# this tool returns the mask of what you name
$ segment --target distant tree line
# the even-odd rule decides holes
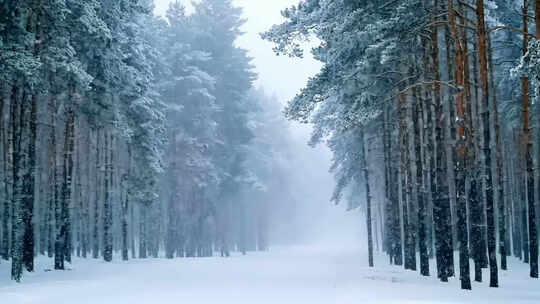
[[[54,258],[54,269],[63,270],[72,262],[72,256],[98,258],[111,261],[116,254],[123,259],[157,257],[163,252],[166,257],[207,257],[217,252],[226,257],[233,251],[267,250],[269,241],[267,233],[271,201],[264,198],[284,172],[275,169],[274,159],[287,149],[271,133],[287,134],[284,121],[274,130],[280,112],[271,106],[276,101],[251,87],[256,76],[246,51],[234,45],[242,24],[241,10],[233,6],[230,0],[203,0],[195,5],[193,14],[187,14],[179,1],[172,2],[164,18],[152,16],[152,0],[127,1],[77,0],[1,0],[0,6],[0,258],[11,263],[13,280],[20,281],[24,271],[33,271],[35,257],[39,255]]]
[[[303,56],[303,42],[313,37],[320,44],[312,50],[313,56],[324,64],[323,68],[289,104],[285,114],[289,119],[314,124],[313,145],[324,141],[334,153],[333,171],[336,176],[337,186],[333,200],[339,202],[344,193],[349,193],[350,208],[362,207],[366,214],[368,237],[369,265],[373,266],[374,246],[387,253],[390,263],[430,276],[429,259],[435,258],[437,267],[434,271],[441,282],[459,274],[462,289],[471,289],[471,260],[475,282],[482,282],[482,268],[489,268],[489,286],[499,287],[499,270],[508,271],[507,257],[512,255],[530,265],[530,277],[538,279],[538,220],[540,144],[540,110],[538,106],[540,65],[540,1],[426,0],[387,1],[339,0],[335,1],[303,0],[283,12],[284,22],[272,28],[261,36],[274,43],[276,53],[296,57]]]

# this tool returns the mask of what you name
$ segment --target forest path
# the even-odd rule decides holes
[[[75,259],[73,270],[61,272],[44,272],[50,261],[43,259],[38,260],[38,270],[31,274],[25,274],[23,284],[15,284],[6,279],[9,264],[0,263],[0,273],[5,274],[0,280],[0,303],[61,304],[65,303],[90,304],[142,304],[180,303],[185,304],[215,303],[254,304],[268,303],[283,304],[321,303],[336,304],[359,303],[363,304],[462,303],[540,303],[539,281],[527,279],[527,268],[518,261],[510,259],[510,267],[520,267],[511,273],[502,273],[501,278],[502,289],[489,289],[485,283],[479,284],[473,283],[473,292],[460,291],[458,279],[446,284],[439,283],[434,277],[422,278],[416,273],[388,266],[385,257],[378,257],[375,262],[380,266],[375,269],[367,268],[364,250],[346,250],[330,247],[294,247],[290,248],[276,248],[266,253],[251,253],[244,257],[236,255],[229,258],[180,259],[170,260],[160,259],[134,260],[127,262],[118,261],[108,264],[101,261]]]

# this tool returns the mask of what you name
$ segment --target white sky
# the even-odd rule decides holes
[[[263,86],[268,93],[277,95],[283,104],[294,96],[306,83],[308,78],[318,72],[321,66],[320,64],[309,56],[309,51],[306,51],[306,59],[293,59],[283,56],[277,57],[272,50],[272,44],[259,38],[259,33],[268,29],[274,24],[279,23],[282,19],[279,11],[297,3],[299,0],[232,0],[236,5],[243,8],[245,16],[248,20],[243,29],[245,33],[238,41],[239,46],[249,51],[249,55],[254,58],[253,63],[259,76],[256,86]],[[155,0],[157,15],[163,15],[167,8],[168,4],[172,0]],[[186,4],[191,1],[185,0]]]

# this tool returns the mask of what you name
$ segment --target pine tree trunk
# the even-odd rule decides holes
[[[139,224],[140,222],[139,231],[139,258],[142,259],[146,259],[147,257],[147,252],[148,248],[147,241],[147,219],[148,217],[147,206],[143,203],[139,205]]]
[[[3,258],[4,252],[5,232],[8,225],[4,226],[4,221],[5,215],[8,211],[5,207],[4,201],[8,199],[8,193],[5,186],[7,183],[7,176],[6,163],[7,161],[5,156],[6,154],[7,147],[5,139],[6,129],[7,128],[4,121],[4,112],[5,98],[4,94],[6,85],[0,83],[0,156],[2,160],[1,167],[2,171],[2,175],[0,177],[0,193],[2,193],[2,196],[0,196],[0,216],[0,258]]]
[[[56,252],[55,252],[57,229],[56,217],[57,201],[57,186],[56,161],[56,97],[55,93],[52,93],[49,99],[48,110],[50,114],[50,132],[48,152],[49,175],[48,194],[48,205],[49,209],[47,213],[47,226],[48,242],[47,246],[48,255],[50,258],[54,256]]]
[[[112,238],[112,208],[110,194],[110,189],[112,170],[112,159],[109,159],[109,150],[113,143],[109,143],[109,137],[106,131],[104,133],[104,168],[105,166],[103,184],[104,188],[104,207],[103,211],[104,215],[103,226],[103,257],[106,262],[111,262],[112,260],[113,249]]]
[[[384,199],[384,226],[388,228],[385,231],[383,242],[383,250],[388,254],[390,263],[391,265],[393,262],[393,230],[392,207],[390,199],[390,176],[389,172],[390,162],[388,155],[389,151],[388,142],[388,113],[388,105],[383,105],[383,138],[384,170],[384,192],[385,190]]]
[[[482,173],[483,162],[481,156],[482,126],[480,116],[480,87],[478,77],[479,71],[477,44],[476,42],[471,53],[473,57],[472,72],[472,82],[474,86],[471,102],[471,120],[470,124],[471,136],[471,160],[472,164],[471,181],[469,193],[471,232],[471,244],[473,252],[473,257],[475,261],[475,281],[482,281],[482,275],[481,268],[487,268],[488,259],[487,256],[487,245],[485,223],[485,208],[483,192]]]
[[[465,90],[459,90],[457,94],[456,112],[457,114],[457,138],[456,149],[457,153],[456,164],[456,203],[457,225],[457,233],[459,248],[459,259],[461,288],[471,290],[469,258],[467,222],[466,179],[466,170],[468,162],[467,139],[470,133],[467,129],[467,107]],[[454,9],[454,0],[449,0],[449,18],[451,29],[456,45],[456,86],[459,88],[465,88],[465,60],[464,62],[465,49],[461,36],[458,32],[456,22],[456,17]]]
[[[64,270],[65,252],[66,228],[66,220],[64,211],[65,207],[63,203],[63,199],[60,198],[58,186],[59,181],[58,176],[58,171],[57,166],[58,162],[58,158],[55,147],[54,158],[54,181],[55,221],[56,225],[55,240],[55,270]],[[52,145],[56,146],[56,118],[54,118],[55,122],[53,124],[53,136]]]
[[[23,178],[24,203],[24,223],[25,227],[23,247],[23,262],[27,271],[32,272],[34,269],[34,247],[35,247],[33,218],[34,216],[34,202],[36,167],[36,154],[37,132],[37,95],[33,94],[31,98],[30,111],[30,115],[28,123],[29,127],[28,149],[27,156],[28,162],[26,172]]]
[[[426,111],[426,153],[428,160],[428,164],[429,170],[427,178],[429,181],[429,189],[425,189],[429,192],[428,199],[429,199],[427,208],[428,212],[427,216],[428,246],[429,257],[433,258],[435,254],[434,237],[433,204],[433,200],[435,197],[436,191],[436,167],[435,163],[436,159],[436,155],[435,148],[436,144],[435,139],[434,124],[434,106],[436,102],[438,91],[434,90],[437,86],[433,85],[428,89],[431,94],[427,100]],[[432,60],[437,57],[436,49],[432,49],[432,58],[431,67],[427,66],[430,75],[432,79],[437,79],[438,72],[438,68],[434,66],[435,62]]]
[[[12,217],[11,221],[12,225],[11,250],[11,258],[12,262],[11,277],[14,281],[20,282],[22,276],[23,266],[23,242],[25,226],[23,216],[24,216],[22,202],[23,204],[23,194],[21,173],[23,164],[22,145],[22,127],[24,124],[24,106],[21,102],[19,88],[18,84],[14,84],[12,88],[12,95],[11,100],[12,104],[11,111],[11,125],[13,140],[12,158],[13,162],[12,206]],[[22,100],[26,99],[23,96]]]
[[[168,150],[170,161],[167,177],[168,181],[168,189],[169,193],[167,195],[167,233],[165,243],[166,257],[170,259],[174,258],[175,252],[178,247],[177,240],[178,227],[177,226],[177,218],[179,215],[177,212],[178,196],[180,193],[179,185],[180,181],[178,175],[179,169],[177,165],[178,145],[176,131],[171,131],[169,135],[170,138],[169,151]]]
[[[448,282],[448,277],[452,275],[451,255],[453,255],[451,244],[452,232],[451,234],[450,211],[450,202],[448,193],[447,159],[445,145],[446,141],[445,139],[446,119],[444,114],[443,105],[448,103],[449,94],[447,85],[441,86],[441,82],[446,83],[448,75],[447,68],[443,61],[447,58],[446,39],[446,29],[434,26],[432,34],[433,36],[433,61],[436,69],[435,74],[435,103],[436,119],[435,132],[437,148],[436,159],[436,191],[433,196],[436,250],[438,277],[444,282]],[[435,7],[439,7],[436,0]]]
[[[530,276],[534,278],[538,278],[538,246],[537,239],[536,216],[535,200],[534,193],[534,178],[532,154],[532,142],[530,132],[530,114],[529,81],[526,77],[522,77],[522,111],[523,133],[523,142],[525,162],[525,169],[524,173],[525,179],[528,207],[528,241],[530,272]],[[523,11],[524,15],[523,20],[523,24],[525,33],[523,41],[523,54],[527,54],[528,44],[528,9],[529,5],[527,0],[524,0],[523,5]],[[537,6],[535,4],[535,12]]]
[[[512,146],[519,148],[515,157],[513,157],[510,163],[510,169],[512,196],[512,208],[513,232],[513,241],[514,255],[521,260],[523,259],[523,242],[522,238],[523,238],[522,232],[523,230],[521,226],[521,206],[520,202],[523,203],[520,197],[520,187],[521,185],[519,175],[519,164],[522,157],[522,150],[520,147],[522,146],[518,141],[516,137],[516,130],[512,130]]]
[[[38,97],[37,92],[32,92],[30,104],[30,115],[28,123],[29,132],[28,137],[27,168],[23,180],[24,201],[23,203],[25,211],[23,216],[24,220],[25,228],[23,246],[23,262],[27,271],[32,272],[34,269],[34,249],[35,245],[33,220],[34,214],[35,188],[36,164],[37,123],[37,109]],[[40,58],[41,45],[42,41],[41,22],[41,1],[33,2],[33,8],[35,15],[31,17],[32,21],[27,26],[27,30],[35,33],[34,48],[34,57]]]
[[[403,250],[404,242],[401,231],[401,223],[399,195],[399,172],[395,158],[396,158],[392,144],[392,135],[391,131],[388,131],[388,155],[389,163],[390,185],[390,199],[392,207],[393,231],[393,237],[392,235],[393,244],[392,248],[394,264],[399,266],[403,265]]]
[[[478,47],[480,66],[481,91],[482,109],[482,119],[484,130],[483,136],[484,140],[483,148],[484,152],[484,158],[485,172],[487,229],[489,266],[490,266],[490,287],[498,287],[498,267],[496,257],[496,241],[494,211],[493,188],[491,158],[490,134],[491,130],[490,125],[490,99],[489,91],[487,45],[487,36],[485,23],[484,6],[483,0],[477,0],[477,25]]]
[[[505,245],[506,227],[505,209],[506,201],[504,189],[503,159],[501,133],[498,115],[498,103],[495,92],[496,88],[495,87],[493,57],[490,37],[488,36],[488,46],[489,53],[488,60],[490,76],[490,85],[492,93],[493,107],[492,106],[493,113],[492,113],[495,130],[496,160],[497,187],[498,203],[498,214],[499,236],[499,251],[501,258],[501,270],[507,270],[507,250]]]
[[[131,162],[132,158],[131,153],[131,144],[128,143],[127,146],[128,162],[128,166],[126,178],[125,182],[126,184],[125,199],[124,203],[122,207],[122,220],[121,224],[122,228],[122,260],[127,261],[129,257],[128,252],[128,213],[130,201],[130,191],[129,186],[130,188],[131,170]]]
[[[95,260],[99,258],[100,245],[99,232],[99,224],[100,212],[99,203],[101,188],[101,181],[100,174],[102,170],[100,160],[101,162],[101,157],[100,153],[101,149],[100,134],[100,128],[97,128],[95,132],[96,133],[96,137],[95,156],[96,154],[95,163],[95,185],[94,204],[92,232],[92,256]]]
[[[401,93],[397,99],[398,103],[397,106],[399,113],[399,140],[400,162],[400,182],[402,214],[404,245],[403,243],[404,251],[404,265],[405,269],[412,269],[412,260],[410,247],[411,247],[410,235],[411,236],[409,225],[409,211],[408,213],[409,203],[407,194],[408,188],[408,169],[409,165],[408,144],[408,134],[406,108],[407,107],[405,93]]]
[[[416,198],[418,207],[417,210],[417,227],[418,243],[420,259],[420,273],[424,276],[429,276],[429,259],[426,240],[426,222],[427,218],[426,205],[426,182],[424,174],[424,163],[422,147],[422,134],[421,134],[424,122],[423,103],[424,93],[423,86],[419,94],[416,95],[414,106],[412,110],[414,127],[414,152],[416,156]],[[426,71],[421,71],[422,76]],[[428,57],[423,56],[425,60]]]
[[[367,162],[367,157],[366,153],[365,144],[364,132],[363,127],[360,127],[360,135],[362,159],[362,166],[364,173],[364,178],[366,198],[366,220],[368,239],[368,263],[370,267],[374,267],[373,258],[373,247],[372,224],[372,213],[371,198],[369,180],[369,170]]]
[[[136,259],[135,239],[135,207],[133,203],[129,204],[130,220],[129,224],[130,230],[130,239],[131,255],[132,259]]]
[[[68,104],[66,124],[64,131],[64,163],[63,168],[62,201],[62,212],[63,224],[65,231],[63,245],[64,257],[67,262],[71,263],[72,245],[72,233],[71,216],[70,212],[72,204],[71,202],[72,198],[73,166],[74,162],[73,157],[75,145],[74,144],[75,121],[74,104],[75,87],[70,88],[69,106]]]
[[[415,160],[413,157],[414,141],[414,126],[411,125],[411,120],[408,118],[412,117],[414,110],[414,105],[416,98],[416,91],[413,87],[405,96],[406,102],[406,122],[407,126],[406,141],[406,146],[405,146],[407,157],[406,167],[407,187],[407,198],[408,224],[409,228],[408,243],[409,269],[416,271],[417,267],[416,255],[417,231],[416,221],[417,215],[416,203],[413,197],[414,180],[412,175],[413,167]]]
[[[4,149],[3,152],[3,170],[4,174],[3,189],[5,196],[2,203],[4,210],[2,218],[2,237],[1,250],[0,254],[2,259],[9,260],[10,254],[10,235],[9,231],[10,227],[10,212],[11,200],[9,186],[10,188],[10,170],[12,162],[12,149],[13,145],[12,128],[12,123],[11,121],[12,117],[11,113],[13,106],[13,99],[9,103],[9,116],[7,121],[2,126],[3,140]]]
[[[519,166],[518,170],[517,175],[519,179],[519,184],[518,188],[520,205],[520,221],[522,240],[523,262],[528,264],[530,251],[529,250],[529,236],[527,212],[527,207],[528,203],[527,198],[527,183],[526,176],[525,153],[525,146],[523,143],[523,132],[520,132],[520,136],[516,136],[516,145],[520,151],[520,157]]]
[[[534,176],[532,154],[533,146],[530,131],[530,115],[529,111],[530,105],[528,91],[523,91],[523,122],[525,151],[526,165],[528,209],[529,239],[529,252],[530,276],[533,278],[538,278],[538,235],[536,219],[536,201],[534,195]],[[535,16],[536,39],[540,41],[540,2],[535,0],[534,4]],[[527,8],[526,1],[524,1],[524,7]]]
[[[91,145],[91,131],[90,126],[86,125],[86,149],[85,166],[85,180],[84,195],[82,195],[81,200],[84,200],[83,214],[82,223],[83,227],[82,234],[82,257],[86,259],[90,249],[90,203],[91,188],[90,175],[90,167],[91,159],[90,161]],[[81,188],[81,194],[83,193]]]

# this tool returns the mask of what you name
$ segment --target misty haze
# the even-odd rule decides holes
[[[0,0],[0,304],[163,304],[167,303],[202,304],[372,304],[536,304],[540,303],[538,273],[540,209],[540,0]]]

